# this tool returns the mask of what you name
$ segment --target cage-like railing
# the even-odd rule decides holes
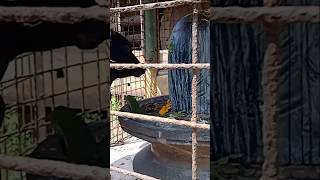
[[[265,69],[274,69],[271,71],[267,71],[263,74],[265,82],[263,89],[264,95],[264,99],[275,99],[278,93],[273,93],[276,87],[277,86],[269,86],[272,81],[276,81],[274,78],[278,72],[279,69],[276,68],[278,58],[276,53],[280,46],[277,41],[277,37],[281,34],[277,30],[281,25],[281,23],[290,23],[305,22],[320,23],[319,6],[307,7],[278,7],[276,6],[279,2],[275,0],[264,0],[264,7],[251,7],[247,8],[239,7],[213,7],[211,11],[211,19],[213,22],[224,23],[261,23],[265,24],[265,28],[269,38],[265,58]],[[279,139],[277,129],[278,124],[277,120],[276,111],[277,106],[273,102],[267,101],[264,105],[263,130],[263,149],[265,156],[265,158],[262,170],[262,175],[261,179],[277,179],[279,167],[277,163],[277,157],[273,156],[278,154],[278,141]],[[178,121],[161,118],[156,118],[151,116],[137,115],[131,113],[117,112],[110,112],[113,114],[125,117],[150,121],[157,121],[183,125],[195,128],[196,114],[196,109],[193,103],[193,121],[184,123],[180,123],[184,121]],[[172,2],[158,3],[153,3],[144,5],[112,9],[111,12],[119,12],[139,10],[146,10],[159,7],[168,7],[176,3],[171,1]],[[197,170],[196,155],[196,133],[194,129],[193,133],[192,144],[192,179],[196,179]],[[129,66],[133,67],[163,69],[168,68],[170,65],[166,67],[157,64],[139,65],[119,65],[113,64],[110,68],[125,68]],[[193,35],[193,41],[196,41],[197,27],[197,8],[194,8]],[[193,42],[193,63],[197,62],[196,56],[197,45]],[[193,83],[197,79],[197,75],[193,75]],[[193,94],[194,95],[192,99],[194,103],[196,98],[196,94]],[[193,93],[196,86],[197,85],[193,84]],[[184,3],[187,1],[179,1],[179,3]]]
[[[129,118],[150,121],[155,121],[172,124],[186,126],[192,128],[192,179],[197,179],[197,129],[200,128],[209,129],[209,125],[199,124],[197,122],[198,118],[197,107],[197,92],[199,76],[199,69],[210,68],[210,64],[198,64],[198,23],[199,3],[204,3],[201,1],[163,1],[165,2],[151,3],[132,6],[115,8],[111,8],[111,13],[127,12],[145,10],[149,10],[159,8],[165,8],[188,4],[193,6],[193,12],[192,35],[192,64],[135,64],[137,65],[129,64],[111,64],[109,68],[122,69],[133,69],[136,67],[147,69],[192,69],[192,75],[192,114],[191,121],[179,120],[175,120],[167,118],[156,117],[147,115],[141,115],[132,113],[115,111],[111,111],[110,114]],[[155,178],[149,177],[144,177],[144,179],[153,179]],[[116,167],[111,167],[111,170],[116,170]],[[136,173],[131,173],[131,175],[136,176]]]
[[[141,35],[141,26],[143,23],[143,16],[138,12],[131,12],[129,13],[117,13],[111,14],[110,21],[110,29],[123,35],[130,43],[132,52],[142,64],[144,61],[142,42],[145,41]],[[122,78],[117,78],[111,85],[111,105],[110,103],[111,110],[120,110],[121,107],[125,105],[125,97],[129,95],[141,99],[145,98],[145,87],[146,76],[142,75],[141,77],[135,77],[131,76]],[[111,115],[110,117],[111,137],[110,142],[112,147],[132,140],[132,136],[121,129],[119,121],[117,116]],[[110,1],[111,7],[109,8],[114,8],[123,6],[139,4],[139,1],[129,1],[114,0]]]
[[[211,20],[216,20],[220,22],[242,23],[251,22],[249,23],[256,22],[280,23],[307,22],[320,23],[320,16],[317,11],[319,7],[272,7],[277,5],[278,1],[274,0],[265,0],[265,7],[252,7],[248,8],[236,7],[231,8],[229,7],[214,7],[211,16]],[[271,118],[265,117],[263,119],[263,123],[266,129],[264,129],[263,133],[269,133],[273,135],[274,139],[263,138],[265,146],[264,145],[265,158],[268,159],[264,164],[262,171],[262,179],[277,179],[277,175],[270,177],[268,173],[269,170],[277,172],[278,167],[276,161],[277,158],[273,158],[273,153],[278,151],[277,144],[277,134],[276,130],[277,122],[275,116],[273,116],[274,110],[273,104],[265,104],[265,106],[270,107],[268,112],[265,113],[270,115]],[[111,9],[111,13],[122,12],[127,11],[148,10],[157,8],[172,7],[182,4],[191,3],[197,3],[198,1],[181,1],[174,1],[154,3],[121,8],[115,8]],[[30,171],[30,167],[25,167],[21,168],[22,162],[16,162],[17,166],[8,166],[7,160],[14,160],[14,158],[1,155],[0,165],[9,169],[21,171],[21,170]],[[196,132],[194,132],[193,139],[193,179],[196,179]],[[270,41],[268,48],[267,55],[272,55],[273,51],[279,49],[279,43]],[[129,174],[144,179],[155,179],[134,173],[128,172],[111,166],[111,170]],[[196,111],[195,109],[192,122],[186,122],[182,124],[195,129],[197,123],[193,120],[196,120]],[[273,71],[265,73],[267,83],[270,76],[277,73],[277,68],[273,68],[272,64],[265,64],[270,68],[275,69]],[[131,113],[125,114],[122,112],[111,112],[111,114],[124,116],[131,118],[136,118],[137,115]],[[265,85],[264,92],[266,93],[264,98],[271,98],[273,97],[272,93],[268,94],[272,89]],[[197,8],[195,6],[194,11],[194,37],[196,37]],[[277,55],[273,56],[266,56],[266,61],[272,62],[277,60]],[[179,124],[184,121],[177,121],[171,120],[171,123]],[[275,38],[280,34],[269,34]],[[145,120],[149,120],[154,117],[147,116]],[[265,126],[270,123],[273,125],[271,126]],[[152,68],[157,68],[157,64]],[[111,65],[112,68],[117,65]],[[273,32],[270,29],[269,33]],[[149,67],[153,66],[151,63]],[[314,11],[310,11],[311,8]],[[195,45],[195,51],[197,45]],[[142,68],[145,65],[141,65]],[[166,118],[161,120],[167,120]],[[205,128],[209,128],[207,125]],[[196,76],[194,76],[195,80]],[[62,169],[56,168],[60,170]]]
[[[44,176],[69,177],[76,177],[80,178],[87,177],[94,179],[108,179],[107,169],[97,167],[93,167],[94,174],[89,166],[78,165],[74,165],[63,162],[46,160],[32,159],[29,155],[43,142],[52,134],[52,129],[46,117],[56,106],[65,106],[75,110],[88,122],[92,123],[105,121],[109,102],[108,98],[109,90],[108,70],[109,56],[108,44],[104,40],[97,48],[90,50],[81,50],[74,46],[63,47],[51,50],[26,53],[20,55],[11,61],[0,83],[1,88],[0,91],[6,105],[6,116],[3,124],[0,130],[0,179],[25,179],[27,174],[32,174]],[[44,7],[0,7],[0,19],[1,23],[33,23],[37,21],[53,22],[65,24],[69,24],[81,22],[87,19],[95,19],[108,22],[107,10],[97,6],[87,8],[64,8],[58,7],[54,8]],[[52,168],[50,173],[44,169]],[[28,156],[30,157],[18,157],[20,156]],[[40,168],[30,168],[31,166]]]
[[[52,132],[49,123],[45,118],[50,112],[55,107],[63,105],[73,109],[78,109],[86,118],[89,121],[101,120],[102,113],[106,111],[106,106],[107,102],[105,94],[107,89],[106,73],[106,59],[104,51],[105,47],[101,46],[95,50],[89,51],[82,51],[74,47],[68,47],[44,52],[28,54],[18,57],[12,61],[7,70],[1,83],[1,92],[7,108],[6,115],[0,137],[1,153],[16,155],[27,155]],[[4,179],[9,179],[12,177],[8,171],[1,170]],[[96,111],[96,118],[92,113],[90,118],[90,111]],[[52,63],[55,62],[60,61],[60,63]]]

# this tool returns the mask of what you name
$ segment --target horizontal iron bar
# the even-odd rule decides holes
[[[8,7],[0,6],[0,22],[8,22],[25,23],[31,26],[37,25],[38,23],[43,22],[61,23],[66,24],[72,24],[84,21],[90,19],[95,19],[101,21],[106,21],[109,16],[109,9],[98,6],[93,6],[88,8],[70,7]]]
[[[111,178],[108,175],[108,169],[94,166],[81,165],[68,163],[59,161],[47,160],[42,160],[33,158],[25,157],[21,157],[5,155],[0,155],[0,167],[6,169],[16,171],[23,171],[30,174],[45,176],[50,176],[62,178],[66,178],[93,180],[107,180]]]
[[[152,68],[157,69],[210,69],[210,63],[206,63],[188,64],[133,64],[111,63],[110,66],[111,69],[134,69],[139,68],[148,69]]]
[[[134,172],[133,172],[123,169],[112,166],[110,166],[110,170],[113,171],[126,175],[127,175],[139,178],[145,180],[158,180],[158,179],[145,175]]]
[[[179,120],[167,118],[160,117],[147,115],[131,113],[127,112],[114,111],[110,111],[110,115],[114,115],[127,118],[143,120],[147,121],[160,122],[168,124],[171,124],[180,126],[184,126],[193,128],[209,130],[210,129],[210,125],[208,124],[201,124],[184,120]]]
[[[174,1],[167,1],[154,3],[150,3],[138,5],[129,6],[113,8],[110,8],[110,13],[112,14],[116,13],[131,12],[145,10],[149,10],[163,8],[167,8],[180,6],[189,4],[191,5],[195,3],[200,3],[199,1],[191,0],[176,0]]]
[[[210,8],[210,19],[216,22],[223,23],[245,23],[268,22],[279,22],[286,23],[305,22],[320,23],[319,6],[290,6],[268,7],[253,7],[245,8],[232,6],[234,7],[216,7]],[[101,21],[106,21],[106,19],[109,15],[106,8],[95,6],[87,8],[69,8],[54,7],[56,8],[48,7],[1,7],[0,8],[0,22],[13,22],[29,24],[31,27],[41,22],[48,22],[70,24],[81,22],[88,19],[95,19]],[[198,2],[190,0],[185,0],[183,1],[171,1],[131,6],[115,8],[110,8],[110,13],[129,12],[154,9],[179,6]]]
[[[229,23],[233,24],[238,23],[261,23],[265,22],[270,23],[274,22],[287,23],[296,23],[301,22],[320,23],[320,6],[289,6],[267,7],[251,7],[247,8],[241,7],[234,6],[230,7],[210,7],[210,19],[216,23]]]

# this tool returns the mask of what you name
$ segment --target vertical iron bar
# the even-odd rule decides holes
[[[193,12],[192,33],[192,63],[194,64],[199,62],[198,57],[198,8],[197,4],[193,4]],[[198,118],[197,107],[197,98],[198,82],[199,70],[197,69],[193,69],[192,72],[192,114],[191,121],[193,122],[197,122]],[[198,170],[197,163],[197,129],[193,127],[192,132],[192,180],[197,180],[197,168]]]
[[[40,141],[46,137],[46,132],[47,134],[46,128],[41,126],[41,122],[42,124],[44,119],[45,113],[45,101],[44,97],[45,95],[44,76],[43,72],[44,70],[44,64],[43,53],[42,51],[40,52],[35,52],[35,74],[36,72],[35,81],[36,85],[37,83],[35,90],[37,96],[36,97],[36,104],[35,102],[36,108],[36,112],[37,116],[36,120],[37,124],[38,140]]]
[[[55,90],[54,86],[55,88],[54,81],[54,73],[53,68],[54,70],[53,55],[53,50],[50,50],[50,64],[51,72],[50,70],[51,86],[51,96],[52,94],[51,98],[52,102],[51,103],[51,111],[53,111],[55,107]],[[50,129],[51,132],[54,130]]]
[[[15,65],[14,70],[15,71],[14,73],[15,75],[14,76],[16,92],[16,96],[17,112],[15,113],[18,113],[18,123],[17,127],[18,139],[18,154],[21,155],[22,149],[21,144],[22,146],[21,133],[21,126],[22,128],[21,121],[21,117],[23,116],[20,116],[19,111],[20,104],[19,97],[19,93],[18,76],[18,58],[15,58],[14,61],[14,67]],[[20,176],[21,180],[22,178],[22,172],[18,172]]]
[[[25,75],[24,68],[24,57],[21,57],[20,65],[21,67],[21,75],[23,76]],[[23,80],[22,83],[22,101],[25,101],[26,100],[25,95],[25,80]],[[22,107],[21,111],[22,117],[22,121],[23,125],[26,124],[25,115],[25,107]],[[25,106],[24,104],[23,106]],[[25,144],[24,145],[25,147]]]
[[[67,107],[71,106],[70,105],[69,89],[69,82],[68,67],[68,47],[65,47],[65,67],[66,77],[65,75],[66,83],[65,81],[66,85],[66,99]]]
[[[81,86],[82,102],[82,112],[84,115],[85,109],[85,94],[84,89],[85,85],[84,74],[84,53],[81,49],[81,77],[82,75],[81,80]]]
[[[98,112],[101,113],[102,104],[101,99],[101,82],[100,78],[101,80],[100,75],[100,55],[99,46],[97,49],[97,66],[98,72],[97,70],[98,75],[97,76],[98,84],[97,82],[98,90]]]
[[[46,94],[45,91],[46,93],[45,85],[46,81],[45,83],[45,73],[41,73],[42,78],[41,79],[42,82],[41,83],[42,88],[41,101],[40,103],[43,104],[39,107],[41,107],[41,120],[43,124],[47,124],[45,123],[46,119],[46,103],[47,99],[45,98]],[[46,138],[45,136],[47,136],[48,130],[47,126],[43,126],[40,122],[40,127],[42,130],[42,134],[43,132],[44,137],[42,138]],[[44,63],[45,63],[43,52],[41,52],[42,67],[41,71],[44,71],[44,65],[45,67]]]
[[[140,38],[141,44],[141,54],[144,58],[144,50],[143,50],[145,46],[144,45],[144,11],[142,10],[138,13],[140,13],[140,24],[141,22],[140,26],[140,30],[141,34]],[[140,3],[138,4],[142,5],[143,3],[142,1],[144,0],[140,0]]]
[[[55,95],[54,80],[54,76],[53,71],[54,67],[53,63],[54,65],[53,60],[53,50],[50,50],[50,60],[51,74],[50,72],[51,76],[51,88],[52,98],[51,96],[52,100],[52,111],[55,106]]]
[[[29,93],[30,97],[28,98],[33,99],[33,86],[32,82],[33,84],[32,78],[29,78],[29,87],[30,95]],[[28,122],[32,124],[33,119],[34,115],[33,106],[34,103],[31,102],[30,105],[30,116],[29,114],[30,122]],[[30,54],[28,57],[28,74],[31,74],[32,72],[32,68],[31,55],[32,55],[34,54]],[[35,139],[34,139],[36,132],[33,128],[33,131],[32,140],[34,144]]]
[[[120,32],[121,32],[121,13],[119,13],[121,12],[117,13],[117,19],[116,24],[117,22],[116,26],[117,24],[117,31]],[[120,0],[117,0],[117,4],[116,7],[121,7],[121,5]]]
[[[106,86],[107,90],[106,95],[106,105],[105,109],[107,112],[107,117],[109,121],[108,120],[109,125],[109,129],[107,131],[107,136],[110,138],[106,140],[109,141],[109,142],[106,143],[110,145],[110,139],[111,135],[110,128],[110,99],[111,101],[110,92],[111,87],[110,80],[110,73],[108,74],[106,74]],[[110,39],[107,39],[106,42],[107,46],[106,51],[106,67],[105,67],[107,71],[105,72],[110,72],[110,47]],[[107,14],[106,16],[106,23],[110,25],[110,18]],[[109,170],[107,173],[108,179],[111,179],[111,174]],[[107,4],[110,5],[109,1],[107,1]],[[109,9],[108,7],[106,11],[110,10]],[[108,166],[109,166],[109,164],[105,165]],[[106,12],[107,13],[108,15],[108,12]],[[107,156],[109,156],[108,154]],[[110,27],[109,28],[110,30]]]
[[[144,48],[145,48],[144,41],[145,37],[144,39],[144,12],[142,9],[139,13],[140,13],[140,35],[141,33],[140,38],[141,45],[140,52],[139,56],[143,58],[145,63],[145,59]],[[146,92],[145,88],[144,88],[139,91],[143,91],[144,97],[146,93]],[[142,78],[140,77],[139,77],[140,82],[140,86],[139,87],[143,86],[142,85]],[[139,3],[141,5],[143,4],[143,0],[140,0]],[[144,79],[143,79],[144,82],[146,80]]]
[[[279,73],[280,61],[279,57],[280,37],[280,25],[277,23],[273,23],[269,24],[265,23],[264,26],[266,33],[267,47],[264,59],[263,68],[262,84],[263,86],[263,99],[264,103],[263,108],[263,127],[262,131],[263,135],[263,144],[264,162],[262,168],[262,175],[260,180],[277,180],[279,171],[278,160],[279,150],[278,152],[279,144],[279,128],[278,124],[279,116]],[[264,6],[270,7],[278,5],[278,0],[264,0]]]
[[[39,131],[38,116],[39,118],[38,113],[38,109],[37,105],[38,99],[38,84],[37,80],[38,81],[37,75],[36,75],[38,70],[37,69],[37,56],[38,56],[36,52],[34,54],[33,52],[34,59],[33,57],[34,62],[33,60],[34,68],[34,73],[33,75],[34,79],[35,99],[34,103],[33,103],[36,108],[35,117],[35,119],[33,119],[35,122],[35,128],[34,130],[36,138],[36,144],[40,143],[39,142]],[[34,107],[30,108],[33,109],[33,108]]]
[[[25,117],[26,117],[25,106],[26,106],[28,105],[23,105],[21,108],[22,125],[23,126],[27,125],[27,123]],[[25,75],[24,68],[24,57],[21,57],[20,65],[21,67],[21,76],[24,76]],[[27,80],[23,80],[22,83],[22,101],[25,101],[26,100],[25,95],[25,81]],[[26,139],[26,135],[27,131],[24,132],[26,133],[22,136]],[[26,141],[24,141],[23,146],[24,147],[26,147]]]

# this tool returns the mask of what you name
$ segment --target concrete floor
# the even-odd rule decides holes
[[[110,152],[110,161],[111,165],[120,168],[130,171],[133,171],[133,167],[132,165],[134,157],[136,154],[138,152],[146,146],[150,144],[149,143],[143,140],[142,140],[135,138],[130,142],[130,140],[127,144],[113,147],[111,147]],[[136,180],[137,178],[125,175],[111,171],[111,179],[114,180]]]
[[[141,172],[146,172],[142,174],[149,174],[151,171],[154,176],[160,177],[160,176],[164,179],[180,180],[191,179],[191,169],[185,167],[172,162],[168,164],[159,162],[154,160],[152,156],[149,148],[144,148],[151,144],[145,141],[136,138],[132,138],[127,141],[125,145],[111,147],[110,154],[110,164],[113,166],[133,172],[133,161],[135,157],[135,169]],[[111,180],[140,180],[138,178],[111,171]],[[208,170],[204,169],[198,174],[198,178],[202,180],[209,180],[209,175]]]

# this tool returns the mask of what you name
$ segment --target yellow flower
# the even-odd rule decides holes
[[[169,100],[167,100],[161,108],[159,112],[159,115],[162,116],[163,116],[167,113],[168,113],[171,108],[171,104]]]

